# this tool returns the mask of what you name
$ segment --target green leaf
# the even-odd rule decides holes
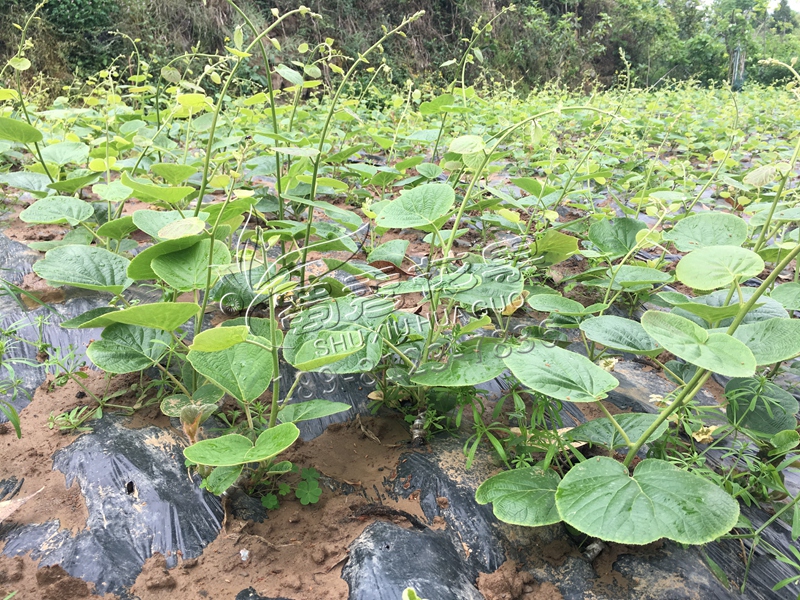
[[[271,458],[289,448],[297,439],[300,433],[298,428],[292,423],[282,423],[271,428],[260,434],[253,448],[247,452],[246,458],[248,462],[260,462]]]
[[[209,251],[211,250],[212,240],[204,239],[186,249],[157,256],[151,261],[151,268],[156,275],[171,287],[179,291],[186,292],[198,289],[205,289],[207,283],[209,263]],[[231,260],[230,252],[225,244],[218,240],[213,240],[213,248],[211,263],[212,267],[228,266]],[[211,284],[215,281],[216,277],[211,276]]]
[[[69,196],[53,196],[39,200],[21,212],[19,218],[26,223],[51,224],[67,223],[72,226],[76,226],[80,223],[87,220],[93,216],[94,210],[91,204],[77,198]]]
[[[410,242],[402,239],[395,239],[384,243],[372,250],[368,256],[368,262],[385,261],[389,262],[399,267],[404,259],[406,251]]]
[[[452,141],[449,147],[449,152],[457,154],[472,154],[481,152],[485,149],[485,144],[481,136],[473,135],[465,135],[457,138]]]
[[[135,256],[131,261],[127,269],[127,273],[129,277],[135,280],[157,279],[158,277],[151,265],[152,261],[159,256],[165,255],[189,248],[199,243],[202,236],[188,236],[188,237],[162,241],[144,250]]]
[[[741,246],[748,237],[748,227],[746,222],[741,218],[731,214],[718,212],[706,212],[693,215],[678,221],[674,228],[663,234],[663,239],[672,242],[679,251],[688,252],[699,248],[713,246]]]
[[[314,481],[302,480],[297,486],[295,493],[296,496],[300,501],[302,505],[315,504],[321,496],[322,492],[321,488],[319,486],[318,482]]]
[[[381,358],[382,350],[382,339],[377,332],[382,324],[395,309],[391,300],[374,297],[360,297],[348,296],[314,305],[303,311],[293,320],[284,341],[284,357],[291,364],[297,363],[297,353],[303,345],[316,339],[320,331],[361,331],[365,343],[364,348],[341,360],[326,366],[326,372],[343,374],[367,371],[373,368]]]
[[[161,177],[171,185],[176,186],[185,181],[190,177],[198,172],[197,168],[189,165],[170,163],[158,163],[151,165],[150,170],[157,175]]]
[[[243,324],[239,326],[217,327],[203,331],[195,336],[189,349],[204,352],[213,352],[223,350],[246,341],[249,333],[249,328]]]
[[[134,224],[142,231],[146,233],[159,242],[158,232],[171,223],[182,220],[184,217],[180,211],[158,211],[145,209],[136,211],[132,215]]]
[[[294,355],[292,365],[300,371],[315,371],[323,367],[340,361],[362,350],[366,344],[365,334],[361,330],[327,331],[317,331],[315,339],[306,341],[297,351]]]
[[[211,493],[217,495],[221,495],[231,486],[235,484],[242,472],[244,465],[216,467],[205,480],[205,488]]]
[[[616,271],[614,278],[614,282],[615,286],[630,287],[630,286],[646,284],[661,284],[666,283],[672,280],[672,276],[668,274],[652,268],[628,265],[621,265],[621,266],[609,269],[608,276],[611,277],[612,272]]]
[[[53,283],[119,294],[134,282],[126,276],[126,270],[130,262],[125,258],[98,247],[70,245],[52,249],[47,252],[44,259],[34,264],[33,269],[39,276]]]
[[[639,464],[631,478],[623,465],[609,457],[595,457],[573,467],[560,483],[556,492],[556,505],[563,520],[583,533],[608,541],[624,544],[642,545],[664,538],[687,544],[701,544],[709,542],[728,532],[738,522],[739,504],[719,487],[703,478],[658,459],[646,459]]]
[[[106,222],[95,231],[100,237],[108,237],[112,239],[119,240],[125,237],[130,233],[137,230],[137,228],[133,221],[133,216],[126,216]]]
[[[47,196],[50,192],[49,186],[51,182],[49,178],[44,174],[27,171],[14,171],[16,172],[0,173],[0,182],[5,182],[8,186],[22,190],[28,191],[40,197]]]
[[[283,423],[304,421],[317,419],[348,411],[353,407],[350,404],[318,399],[285,405],[278,413],[278,419]]]
[[[514,350],[504,361],[508,367],[521,383],[533,390],[554,398],[574,402],[593,402],[605,398],[608,392],[616,388],[620,384],[613,376],[581,355],[558,347],[549,347],[543,343],[531,343]]]
[[[216,389],[219,393],[215,399],[210,403],[200,398],[190,398],[184,394],[177,394],[164,398],[161,403],[160,410],[167,416],[175,418],[180,418],[184,408],[189,407],[194,407],[202,411],[201,423],[217,410],[216,402],[218,402],[222,395],[222,391],[214,386],[202,386]]]
[[[87,349],[87,355],[97,367],[109,372],[120,374],[141,371],[151,366],[160,360],[168,350],[172,341],[171,335],[164,331],[120,323],[107,326],[101,334],[101,339],[91,343]]]
[[[501,357],[498,346],[499,340],[492,338],[477,338],[458,347],[457,351],[447,357],[447,362],[433,362],[423,363],[411,377],[411,381],[417,384],[426,386],[459,387],[477,385],[491,380],[499,376],[505,369],[505,365]]]
[[[602,417],[591,420],[572,429],[567,434],[568,438],[575,441],[582,441],[600,445],[612,450],[621,447],[625,447],[626,443],[613,424],[607,417]],[[659,414],[633,413],[622,413],[613,417],[632,443],[638,440],[655,421],[659,418]],[[668,429],[668,422],[664,420],[648,439],[657,439]]]
[[[522,292],[524,283],[520,270],[512,266],[498,263],[468,263],[458,271],[465,276],[476,279],[478,284],[463,290],[453,292],[446,289],[441,294],[445,297],[451,297],[473,312],[485,310],[501,311],[519,297]]]
[[[96,181],[100,176],[100,174],[91,172],[85,175],[76,175],[76,172],[80,172],[84,169],[80,169],[75,172],[70,173],[67,179],[48,183],[47,187],[63,194],[70,195],[74,194],[86,186]]]
[[[246,403],[257,399],[267,388],[272,381],[273,369],[272,356],[270,352],[251,344],[243,343],[235,345],[224,350],[212,352],[190,351],[187,356],[194,369],[241,402]]]
[[[676,275],[679,281],[694,289],[703,290],[711,290],[725,287],[736,281],[742,281],[756,276],[764,270],[764,261],[755,252],[735,246],[712,246],[695,250],[684,256],[679,262],[676,269]]]
[[[725,386],[725,396],[728,401],[726,413],[729,422],[754,431],[767,436],[773,436],[784,430],[797,428],[796,414],[798,410],[798,402],[792,395],[771,382],[757,378],[733,378]]]
[[[43,138],[42,134],[37,129],[22,121],[5,117],[0,117],[0,139],[25,144],[31,144],[41,142]]]
[[[171,205],[178,204],[194,191],[194,188],[189,186],[179,187],[172,186],[164,187],[148,183],[144,183],[133,179],[125,172],[123,172],[120,180],[123,185],[133,190],[140,200],[149,201],[156,200],[164,202]]]
[[[732,336],[746,345],[752,352],[758,365],[769,365],[796,357],[800,354],[800,320],[794,319],[773,318],[768,320],[740,325]]]
[[[535,310],[541,312],[554,313],[569,316],[582,316],[588,314],[584,306],[579,302],[553,294],[535,294],[527,298],[527,303]]]
[[[111,202],[121,202],[127,199],[132,195],[133,191],[132,189],[124,185],[119,180],[115,180],[107,184],[97,184],[92,187],[92,191],[96,194],[103,200]],[[137,214],[142,211],[137,211]],[[152,211],[144,211],[147,212],[154,212]]]
[[[641,323],[647,333],[664,348],[687,362],[720,374],[731,377],[750,376],[755,372],[756,361],[751,351],[739,340],[725,333],[710,333],[691,321],[678,315],[654,311],[648,311],[642,316]]]
[[[448,185],[440,183],[429,183],[401,193],[400,197],[387,205],[376,218],[376,223],[379,227],[394,228],[410,228],[435,227],[437,221],[445,216],[453,206],[455,199],[454,190]]]
[[[79,328],[105,327],[113,323],[123,323],[145,327],[150,327],[170,332],[176,329],[181,325],[198,314],[201,308],[197,303],[171,302],[169,303],[157,303],[137,305],[113,312],[107,313],[82,323]]]
[[[786,309],[790,311],[800,310],[800,283],[791,282],[779,285],[770,293],[770,297],[778,302]]]
[[[188,217],[168,223],[158,231],[158,239],[167,240],[182,238],[199,234],[205,232],[205,223],[203,219],[196,217]]]
[[[777,301],[762,295],[758,301],[742,320],[742,325],[766,320],[773,318],[788,318],[788,313]],[[728,300],[728,290],[719,290],[710,294],[691,299],[694,304],[705,305],[719,311],[718,315],[723,315],[733,307],[737,308],[736,313],[738,313],[738,295],[734,296],[736,302],[730,306],[725,304]],[[675,314],[685,317],[702,326],[707,327],[706,322],[702,319],[696,318],[693,313],[703,313],[703,309],[695,306],[689,310],[677,306],[671,311]],[[741,289],[743,302],[747,302],[755,291],[755,288],[745,287]],[[733,317],[726,317],[717,323],[717,327],[727,327],[732,322]],[[702,314],[699,316],[710,316]],[[713,310],[710,314],[714,314]]]
[[[741,307],[737,304],[725,306],[711,306],[701,301],[695,301],[681,294],[674,292],[665,292],[657,295],[658,299],[670,306],[680,310],[674,312],[684,317],[686,313],[699,317],[708,324],[716,323],[733,317],[738,313]]]
[[[215,466],[235,466],[247,463],[246,455],[254,446],[248,438],[238,434],[229,434],[214,438],[200,441],[184,449],[184,457],[196,464]]]
[[[609,315],[604,315],[585,320],[580,325],[580,329],[585,333],[587,338],[609,348],[649,356],[658,356],[663,350],[647,333],[641,324],[630,319]]]
[[[43,160],[48,163],[52,163],[60,166],[64,166],[71,163],[79,165],[84,163],[88,159],[89,151],[89,147],[85,144],[78,142],[60,142],[42,148],[41,153]]]
[[[478,504],[492,503],[495,516],[502,521],[515,525],[535,527],[557,523],[562,520],[555,506],[555,495],[559,482],[559,477],[555,472],[548,470],[544,471],[537,467],[529,467],[499,473],[483,482],[476,491],[475,497]]]
[[[441,175],[443,171],[442,168],[435,164],[431,163],[422,163],[416,166],[417,172],[428,179],[435,179]]]
[[[67,329],[81,328],[83,324],[98,317],[119,310],[116,308],[106,306],[108,307],[100,307],[87,311],[76,317],[61,323],[61,327]]]
[[[613,257],[624,256],[637,245],[636,234],[647,227],[644,222],[630,218],[617,218],[615,219],[606,219],[593,224],[589,228],[588,237],[603,253]]]
[[[565,260],[578,252],[578,239],[553,229],[548,229],[543,236],[539,237],[530,245],[530,249],[532,264],[538,267],[545,267],[557,264]]]

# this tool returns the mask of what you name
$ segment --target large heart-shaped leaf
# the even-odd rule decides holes
[[[642,317],[641,322],[646,332],[664,348],[687,362],[720,374],[731,377],[745,377],[753,374],[756,367],[756,360],[747,346],[737,339],[725,333],[710,333],[688,319],[675,314],[652,311],[647,311]]]
[[[410,228],[431,227],[440,219],[447,214],[454,204],[455,196],[453,189],[448,185],[440,183],[429,183],[401,193],[400,197],[387,205],[376,218],[377,226],[391,228]]]
[[[186,292],[198,289],[205,289],[208,277],[209,259],[209,253],[211,249],[212,239],[203,239],[198,243],[179,251],[160,255],[153,259],[150,266],[154,273],[171,287],[180,291]],[[227,266],[231,260],[231,255],[226,245],[218,240],[213,240],[213,248],[210,264],[213,272],[213,267]],[[211,284],[217,277],[211,276]]]
[[[568,438],[575,441],[583,441],[603,446],[609,449],[614,449],[626,446],[626,443],[611,421],[606,417],[591,420],[572,429],[567,434]],[[617,423],[626,434],[631,442],[637,441],[660,416],[656,414],[642,413],[624,413],[613,416]],[[668,429],[668,423],[664,420],[648,439],[657,439]]]
[[[604,315],[585,320],[580,324],[580,328],[585,334],[587,338],[609,348],[649,356],[656,356],[664,350],[649,336],[640,323],[632,320],[610,315]]]
[[[553,524],[561,521],[555,502],[555,495],[559,482],[559,477],[555,472],[548,470],[544,471],[537,467],[529,467],[499,473],[483,482],[476,491],[475,497],[478,504],[492,503],[495,516],[506,523],[524,526],[540,526]]]
[[[127,373],[141,371],[153,365],[166,353],[172,342],[171,336],[168,332],[121,323],[116,323],[105,328],[101,335],[101,339],[91,343],[87,349],[87,356],[100,368],[111,373]]]
[[[123,323],[145,327],[149,327],[166,331],[173,331],[188,320],[197,315],[201,308],[197,303],[175,302],[173,303],[159,303],[136,305],[117,311],[103,314],[81,324],[80,328],[104,327],[116,323]]]
[[[613,376],[581,355],[558,347],[549,347],[544,343],[539,342],[527,344],[514,350],[504,361],[508,367],[521,383],[533,390],[554,398],[574,402],[593,402],[605,398],[608,392],[616,388],[620,384]]]
[[[794,319],[773,318],[768,320],[741,325],[737,329],[732,336],[744,343],[752,352],[758,365],[768,365],[792,358],[800,355],[800,320]]]
[[[559,485],[555,495],[558,512],[564,521],[589,536],[623,544],[643,545],[664,538],[687,544],[701,544],[709,542],[728,532],[736,524],[739,514],[739,504],[720,488],[707,480],[664,461],[656,459],[646,459],[639,464],[631,478],[623,465],[609,457],[596,457],[577,465],[570,470]]]
[[[688,252],[699,248],[711,246],[740,246],[747,239],[748,231],[747,223],[742,219],[734,215],[715,211],[702,213],[690,216],[679,221],[674,228],[663,234],[663,239],[672,242],[679,251]]]
[[[43,259],[34,264],[33,269],[39,276],[50,282],[82,288],[119,294],[134,282],[126,276],[129,260],[102,248],[78,245],[68,245],[49,250]]]
[[[712,290],[725,287],[736,281],[741,281],[754,277],[762,272],[764,268],[764,262],[759,255],[752,251],[736,246],[713,246],[697,249],[684,256],[679,262],[676,269],[676,275],[679,281],[694,289],[701,290]]]
[[[246,343],[241,343],[220,351],[210,352],[190,351],[187,356],[194,369],[216,384],[242,403],[250,402],[258,398],[267,388],[272,381],[273,371],[272,354],[260,347]]]
[[[257,439],[255,445],[246,437],[236,434],[230,434],[198,442],[184,449],[184,456],[189,460],[197,464],[212,466],[234,466],[250,462],[260,462],[271,458],[289,448],[299,438],[299,429],[292,423],[282,423],[264,431]]]
[[[39,200],[21,212],[19,218],[26,223],[51,224],[67,223],[74,226],[88,219],[95,213],[91,204],[77,198],[69,196],[54,196]]]
[[[785,430],[797,430],[797,423],[798,401],[789,393],[778,386],[764,379],[756,378],[732,378],[725,387],[725,396],[728,401],[726,412],[728,420],[733,424],[750,429],[767,436],[771,436]]]

